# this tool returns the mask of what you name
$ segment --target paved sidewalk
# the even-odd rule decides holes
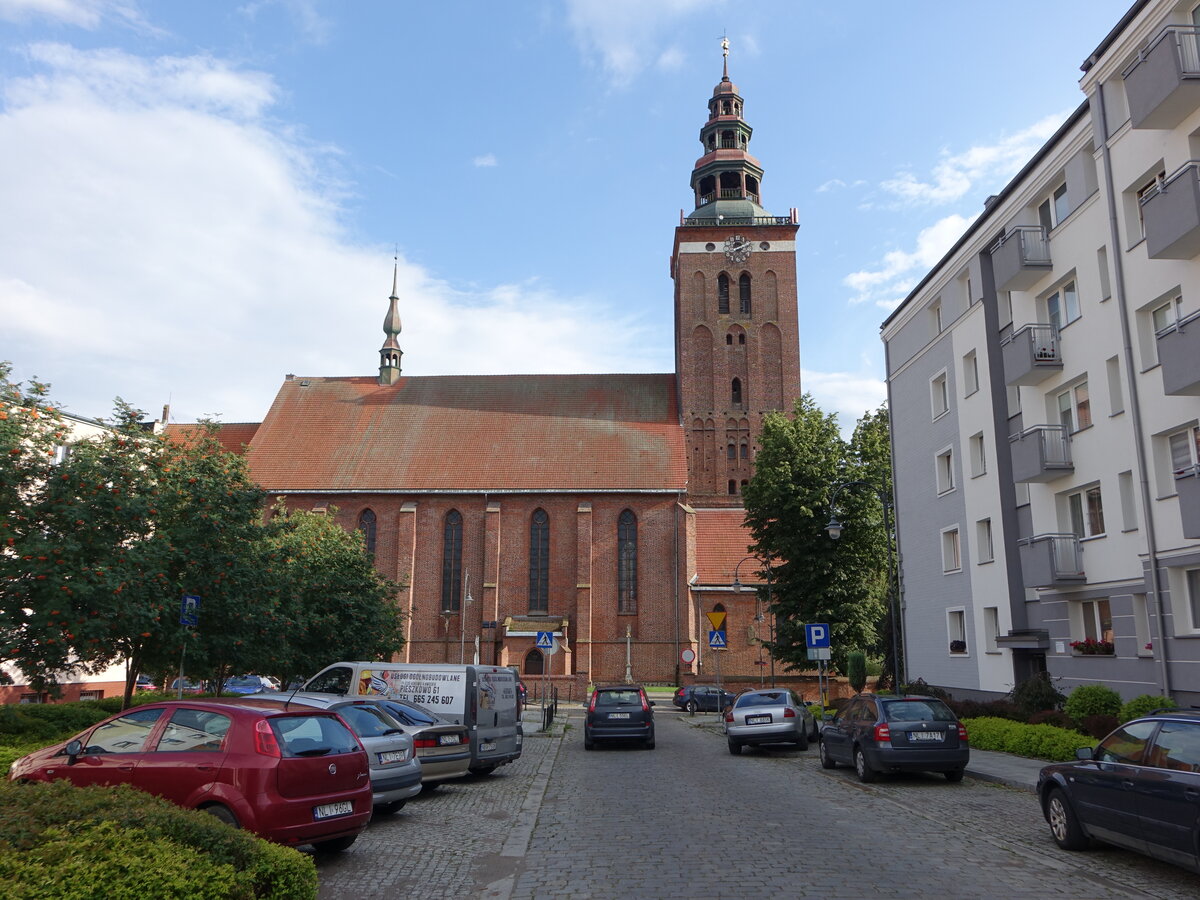
[[[1031,759],[1000,752],[979,750],[972,747],[966,774],[979,780],[988,781],[1031,792],[1035,790],[1040,769],[1049,763],[1042,760]]]

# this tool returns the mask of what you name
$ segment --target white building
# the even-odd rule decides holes
[[[1084,102],[1001,193],[882,326],[887,356],[908,675],[966,696],[998,696],[1035,671],[1046,668],[1066,691],[1082,682],[1104,681],[1125,695],[1169,693],[1182,703],[1200,703],[1200,269],[1200,12],[1196,1],[1138,0],[1083,65]]]

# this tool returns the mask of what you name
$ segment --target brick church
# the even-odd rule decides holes
[[[758,681],[767,663],[756,637],[770,635],[754,588],[765,583],[763,566],[749,554],[740,495],[751,475],[763,414],[790,410],[800,391],[795,248],[798,215],[772,216],[761,205],[762,166],[748,151],[752,130],[743,117],[743,100],[728,76],[727,46],[723,77],[713,92],[700,136],[703,150],[691,172],[694,209],[675,227],[673,253],[676,372],[663,374],[423,376],[402,371],[401,313],[393,286],[377,375],[354,377],[287,376],[262,424],[224,426],[226,443],[245,444],[254,480],[293,509],[334,510],[341,525],[361,531],[380,571],[403,585],[396,602],[406,622],[405,661],[501,663],[578,688],[592,681],[681,681],[724,679]],[[708,612],[725,612],[726,651],[710,650]],[[554,654],[536,648],[536,634],[547,630],[557,637]]]

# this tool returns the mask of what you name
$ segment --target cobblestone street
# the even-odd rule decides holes
[[[1071,855],[1055,848],[1032,794],[972,780],[953,786],[937,775],[895,776],[866,787],[847,769],[821,770],[815,751],[773,750],[730,757],[712,716],[682,717],[659,706],[657,750],[607,746],[588,753],[582,747],[582,712],[570,709],[565,737],[527,734],[522,759],[489,777],[453,782],[415,800],[394,818],[375,821],[350,851],[337,858],[319,859],[323,898],[421,897],[562,898],[806,896],[835,898],[939,895],[957,897],[1176,897],[1194,894],[1196,876],[1131,853],[1106,849]]]

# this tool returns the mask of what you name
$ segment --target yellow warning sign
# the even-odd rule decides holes
[[[714,611],[706,613],[713,629],[718,631],[723,628],[727,613],[723,611]]]

